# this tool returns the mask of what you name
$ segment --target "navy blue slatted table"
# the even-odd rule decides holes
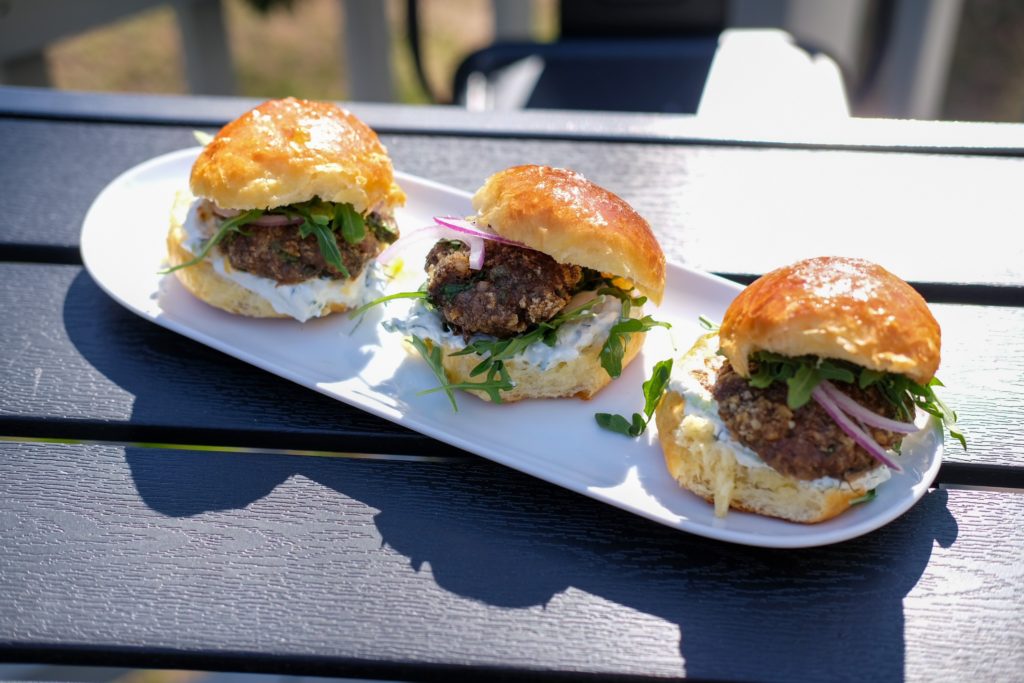
[[[745,282],[774,267],[813,253],[854,253],[883,263],[922,290],[943,327],[943,378],[970,434],[967,453],[948,441],[937,484],[908,513],[875,532],[837,545],[788,551],[730,545],[674,531],[476,457],[321,396],[151,324],[110,300],[83,269],[77,247],[83,216],[96,194],[119,173],[153,156],[194,145],[192,129],[213,130],[255,103],[240,99],[97,95],[0,87],[0,316],[0,660],[234,670],[417,680],[673,679],[754,681],[1018,679],[1024,667],[1024,396],[1024,242],[1017,227],[1024,176],[1024,126],[866,122],[797,137],[782,131],[721,130],[689,117],[538,112],[482,116],[447,108],[351,105],[382,136],[398,169],[471,191],[492,171],[525,161],[572,167],[623,196],[651,221],[670,259]]]

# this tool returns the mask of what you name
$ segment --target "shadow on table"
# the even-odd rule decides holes
[[[373,519],[384,546],[409,559],[410,571],[419,571],[427,562],[439,587],[464,598],[507,609],[541,607],[566,590],[575,589],[677,625],[686,675],[697,678],[778,680],[856,678],[866,671],[883,680],[901,680],[904,675],[904,599],[927,567],[935,541],[948,548],[958,535],[944,491],[932,491],[899,520],[865,537],[825,548],[781,551],[734,546],[680,533],[483,461],[436,464],[217,453],[178,454],[127,447],[125,460],[142,501],[156,512],[177,518],[248,507],[297,474],[380,511]],[[198,363],[227,378],[208,405],[223,405],[233,399],[262,402],[300,422],[304,401],[326,400],[308,391],[269,396],[265,377],[169,332],[156,350],[143,345],[149,327],[109,301],[84,274],[73,282],[65,307],[65,324],[72,342],[97,369],[136,398],[132,415],[145,421],[160,411],[198,409],[182,404],[196,388],[174,373],[175,354],[203,353]],[[165,364],[169,387],[159,394],[141,389],[155,374],[141,369],[147,362]],[[143,402],[155,395],[161,396],[159,405]]]
[[[461,597],[508,609],[543,606],[571,588],[679,626],[680,652],[687,676],[699,678],[775,680],[857,678],[865,671],[882,680],[904,679],[904,598],[922,576],[936,541],[945,548],[954,543],[959,529],[948,510],[946,491],[932,491],[899,520],[867,536],[834,546],[800,550],[767,550],[715,542],[674,531],[485,462],[457,464],[374,462],[266,455],[190,454],[170,459],[142,449],[127,449],[126,455],[137,490],[148,505],[165,515],[182,516],[248,506],[288,478],[300,474],[380,512],[373,518],[384,545],[409,559],[410,571],[420,572],[427,562],[438,586]]]

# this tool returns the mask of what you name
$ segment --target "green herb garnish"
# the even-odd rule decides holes
[[[713,331],[717,331],[720,329],[720,325],[716,323],[709,318],[701,314],[698,318],[699,323],[704,330]]]
[[[431,370],[440,383],[438,387],[422,390],[416,395],[424,395],[440,391],[444,391],[448,397],[454,411],[458,413],[458,409],[453,390],[475,390],[485,392],[494,403],[502,403],[501,392],[512,390],[514,386],[507,371],[501,363],[494,364],[491,368],[486,379],[480,382],[449,383],[443,367],[440,347],[422,339],[415,335],[411,335],[411,343],[428,364]]]
[[[380,297],[369,302],[349,312],[349,317],[352,318],[360,316],[370,309],[380,304],[400,299],[425,299],[429,296],[425,291],[417,290],[418,291],[396,293]]]
[[[164,274],[199,263],[231,232],[246,234],[241,228],[265,215],[281,214],[302,221],[298,227],[300,237],[305,238],[314,234],[325,261],[346,278],[352,276],[342,261],[341,253],[335,233],[339,231],[347,244],[357,244],[365,239],[367,219],[358,213],[351,204],[333,203],[314,199],[309,201],[278,208],[268,211],[254,209],[223,221],[214,236],[205,242],[201,253],[188,262],[160,272]],[[393,231],[389,231],[390,238],[384,241],[393,242],[397,237]]]
[[[242,226],[260,217],[264,213],[259,210],[251,210],[223,221],[215,234],[205,242],[199,254],[188,262],[160,271],[162,275],[179,269],[192,266],[199,263],[208,256],[211,250],[223,240],[225,236],[231,232],[241,232]]]
[[[848,502],[851,506],[869,502],[874,500],[877,496],[876,489],[871,489],[864,495],[853,499]]]
[[[334,204],[334,215],[335,227],[339,229],[345,242],[352,244],[357,244],[363,241],[366,236],[365,218],[360,214],[349,204]]]
[[[427,342],[415,335],[411,335],[411,343],[427,363],[431,370],[442,386],[440,388],[445,390],[454,411],[457,412],[458,408],[453,391],[449,388],[445,388],[447,384],[447,377],[444,371],[441,358],[441,349]]]
[[[332,266],[347,279],[352,276],[341,260],[341,255],[334,232],[330,228],[323,216],[314,216],[312,220],[305,220],[299,227],[301,237],[305,238],[311,234],[315,235],[321,252],[326,262]]]
[[[851,384],[856,383],[861,389],[876,386],[889,403],[896,407],[901,419],[910,423],[914,418],[913,405],[942,421],[952,437],[966,450],[966,438],[956,427],[957,414],[948,408],[934,392],[933,387],[944,385],[935,377],[926,385],[921,385],[903,375],[866,369],[847,362],[824,359],[813,356],[788,357],[766,351],[757,351],[750,357],[757,365],[749,380],[750,385],[756,388],[766,388],[776,381],[784,381],[787,385],[787,405],[794,411],[809,402],[812,392],[823,379]]]
[[[598,290],[598,295],[610,295],[620,299],[622,306],[619,319],[610,329],[608,337],[602,347],[599,356],[602,366],[611,378],[620,377],[622,370],[622,362],[626,346],[632,334],[647,331],[655,327],[663,327],[667,329],[671,327],[670,323],[657,321],[650,316],[646,316],[642,318],[630,318],[631,306],[642,306],[648,299],[642,296],[632,297],[630,293],[616,286],[605,277],[604,281],[608,286]]]
[[[397,230],[388,225],[379,215],[372,213],[365,217],[365,222],[378,240],[386,244],[390,244],[396,241],[399,236]]]
[[[476,353],[484,358],[471,372],[471,376],[476,376],[491,370],[493,366],[519,354],[532,344],[541,341],[550,346],[554,346],[557,340],[557,330],[565,323],[591,316],[593,307],[603,300],[599,296],[571,310],[562,313],[548,321],[540,323],[537,327],[526,333],[506,339],[477,339],[470,343],[463,349],[450,355],[458,356]]]
[[[671,328],[670,323],[654,320],[650,315],[642,318],[632,318],[620,319],[609,331],[609,335],[601,349],[600,354],[601,365],[612,378],[616,378],[622,374],[622,363],[625,347],[632,334],[647,331],[656,327]]]
[[[598,425],[602,428],[629,436],[636,437],[644,433],[663,394],[668,385],[671,374],[673,363],[672,358],[656,363],[652,371],[652,375],[642,386],[645,402],[643,416],[639,413],[633,413],[631,421],[620,415],[605,413],[595,413],[595,419]]]

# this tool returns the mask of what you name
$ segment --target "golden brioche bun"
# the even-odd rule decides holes
[[[601,365],[599,355],[606,338],[601,338],[586,347],[572,360],[560,362],[554,367],[544,370],[519,356],[502,362],[516,387],[500,393],[503,404],[529,398],[561,398],[572,397],[590,399],[613,379]],[[449,354],[461,349],[441,343],[442,364],[450,383],[479,382],[484,376],[471,377],[470,373],[482,360],[476,353],[456,357]],[[643,345],[645,333],[633,333],[626,344],[622,361],[623,369],[638,354]],[[490,402],[490,398],[486,393],[478,391],[468,391],[479,398]]]
[[[810,355],[848,361],[873,370],[902,374],[921,384],[927,383],[934,375],[940,363],[940,329],[923,298],[908,284],[880,266],[860,259],[839,257],[819,257],[805,260],[773,271],[759,278],[739,294],[726,311],[720,330],[722,351],[740,375],[749,376],[748,358],[756,351],[764,350],[788,356]]]
[[[319,198],[326,201],[350,204],[360,213],[404,203],[404,194],[394,181],[392,165],[386,150],[373,130],[349,112],[330,103],[287,98],[265,102],[224,127],[202,151],[192,169],[190,184],[195,195],[209,199],[223,209],[269,209]]]
[[[735,452],[728,442],[715,439],[715,424],[695,410],[691,415],[685,415],[685,397],[676,391],[668,390],[656,409],[655,420],[668,472],[679,484],[714,505],[716,515],[722,517],[730,508],[803,523],[816,523],[832,518],[848,509],[852,501],[867,494],[868,488],[861,483],[849,484],[835,479],[835,485],[826,486],[784,475],[770,467],[748,467],[738,460]],[[678,364],[673,373],[686,372],[710,362],[714,364],[718,346],[715,334],[702,336]]]
[[[665,282],[665,257],[647,222],[625,201],[570,170],[531,165],[511,167],[490,176],[472,198],[478,221],[491,227],[497,234],[547,254],[559,262],[581,266],[630,280],[638,290],[656,303],[661,303]]]
[[[204,302],[231,313],[260,318],[289,318],[288,314],[278,313],[265,298],[218,274],[208,258],[196,264],[176,270],[174,274],[187,290]],[[194,259],[195,255],[184,246],[188,236],[184,224],[195,199],[190,193],[177,192],[171,214],[171,226],[166,240],[168,251],[168,267],[178,266]],[[348,306],[332,302],[320,311],[320,316],[348,310]]]

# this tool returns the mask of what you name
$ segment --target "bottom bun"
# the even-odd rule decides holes
[[[768,466],[750,467],[739,461],[733,448],[715,437],[715,423],[699,414],[685,415],[685,398],[679,392],[668,390],[656,410],[655,420],[668,471],[679,484],[714,505],[716,516],[723,517],[730,508],[803,523],[816,523],[835,517],[849,508],[852,501],[867,494],[868,488],[841,481],[803,480],[785,475]],[[678,365],[686,367],[716,353],[717,345],[710,343],[714,336],[710,335],[701,339]]]
[[[203,260],[197,264],[176,270],[174,274],[184,287],[195,296],[206,303],[231,313],[257,318],[292,318],[288,314],[278,312],[266,298],[218,274],[209,260]],[[171,226],[166,240],[168,252],[168,268],[187,263],[195,258],[194,254],[183,246],[188,237],[184,224],[195,198],[188,193],[178,192],[171,214]],[[323,316],[333,313],[349,310],[349,305],[330,303],[321,308],[318,315]]]
[[[514,385],[513,390],[501,392],[502,403],[513,402],[528,398],[558,398],[573,397],[589,399],[609,383],[612,379],[601,365],[599,355],[605,339],[601,339],[582,349],[576,357],[568,361],[563,361],[548,369],[543,369],[523,358],[512,358],[503,362]],[[478,354],[455,356],[449,355],[461,349],[442,344],[442,363],[449,381],[453,383],[480,382],[485,375],[471,377],[470,373],[482,360]],[[632,333],[625,347],[622,363],[623,371],[641,349],[646,333]],[[490,401],[490,397],[484,392],[468,390],[468,392],[484,400]]]

